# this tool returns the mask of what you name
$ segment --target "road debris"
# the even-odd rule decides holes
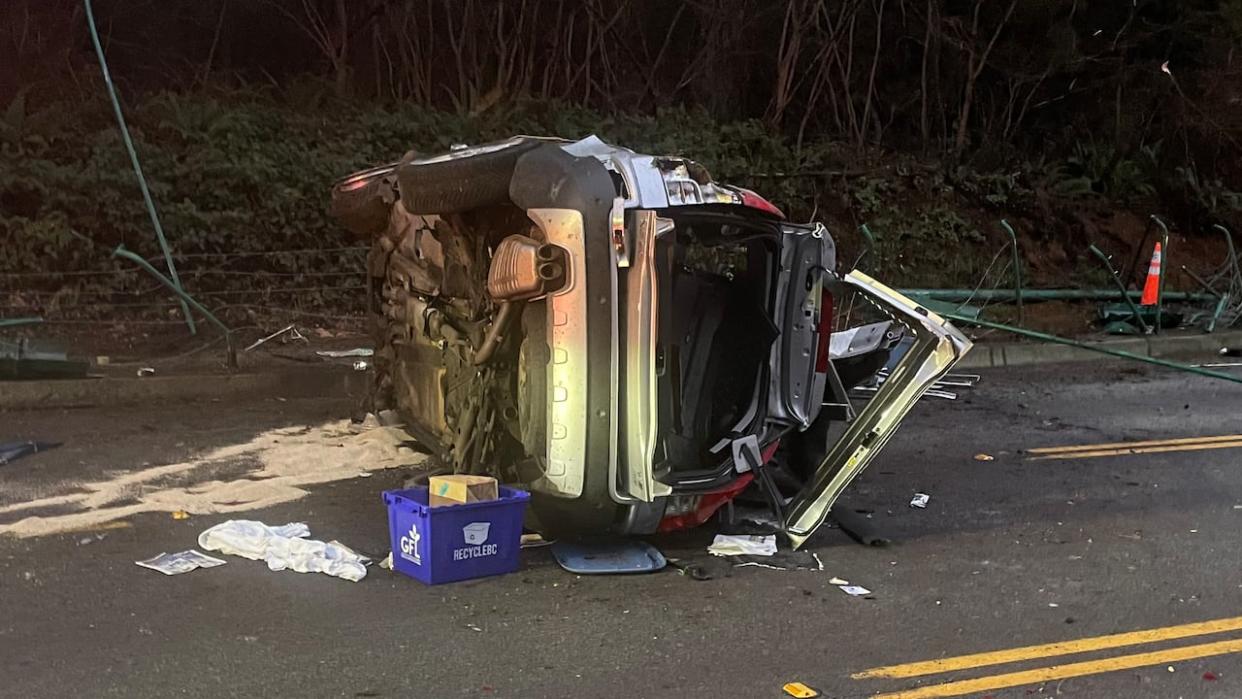
[[[136,375],[140,378],[155,375],[156,371],[154,367],[142,367],[137,370]]]
[[[925,509],[930,499],[930,495],[923,493],[915,493],[909,503],[910,508]]]
[[[246,520],[230,520],[205,530],[199,535],[198,542],[204,549],[266,562],[270,570],[277,571],[288,569],[298,572],[319,572],[354,582],[366,577],[365,557],[335,542],[329,543],[308,539],[309,529],[305,523],[289,523],[279,527],[271,527],[261,522]]]
[[[777,566],[755,561],[745,561],[734,565],[734,567],[757,567],[774,570],[783,571],[789,571],[791,568],[781,566]]]
[[[973,456],[973,460],[981,462],[987,462],[994,461],[995,457],[989,454],[985,453],[979,453]]]
[[[296,328],[294,324],[291,324],[277,331],[255,341],[255,342],[243,349],[243,352],[249,352],[269,341],[280,337],[283,344],[292,341],[301,341],[305,343],[309,342]],[[289,337],[281,337],[287,334]]]
[[[369,348],[356,348],[347,350],[327,350],[317,351],[316,355],[327,358],[345,358],[372,357],[374,354],[374,350]]]
[[[777,549],[775,535],[757,536],[717,534],[713,542],[708,548],[708,552],[716,556],[735,556],[739,555],[770,556],[776,553]]]
[[[813,699],[821,694],[816,690],[801,682],[791,682],[784,685],[782,688],[786,695],[800,699]]]
[[[842,591],[852,596],[863,596],[871,594],[871,591],[864,587],[856,585],[844,585],[839,587]]]
[[[779,550],[775,553],[770,555],[733,555],[724,557],[735,567],[757,567],[783,571],[796,571],[823,572],[824,568],[823,564],[816,554],[801,550]]]
[[[849,585],[849,581],[838,577],[834,577],[829,580],[829,583],[833,585],[840,586]]]
[[[162,553],[152,558],[140,561],[135,561],[136,565],[158,571],[166,575],[176,575],[192,571],[199,568],[209,568],[224,565],[226,561],[206,555],[199,551],[193,549],[174,553]]]
[[[90,537],[86,537],[77,541],[78,546],[88,545],[94,543],[98,541],[102,541],[107,535],[106,533],[100,533]]]
[[[520,538],[520,545],[522,549],[531,548],[539,548],[551,545],[555,542],[545,539],[541,534],[535,533],[523,533]]]
[[[0,443],[0,465],[6,465],[23,457],[60,446],[62,443],[32,441],[18,441],[12,442]]]
[[[672,558],[666,558],[666,562],[681,574],[697,581],[703,581],[710,580],[714,577],[704,566],[694,563]]]
[[[364,360],[358,360],[353,363],[353,369],[356,371],[366,371],[370,368],[370,364]]]
[[[190,514],[184,510],[177,510],[171,513],[171,518],[175,520],[185,520],[189,518]]]
[[[559,541],[552,545],[551,551],[558,564],[567,571],[580,575],[603,574],[622,574],[654,572],[664,568],[667,561],[663,554],[646,542],[629,539],[600,539],[579,542]]]

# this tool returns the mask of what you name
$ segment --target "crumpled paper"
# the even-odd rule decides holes
[[[708,548],[708,552],[717,556],[737,556],[741,555],[760,556],[773,556],[777,551],[776,539],[775,535],[756,536],[752,535],[728,535],[718,534]]]

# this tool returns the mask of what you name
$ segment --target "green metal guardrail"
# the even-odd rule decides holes
[[[1161,359],[1103,347],[1054,335],[979,319],[956,313],[942,313],[944,317],[967,324],[1006,332],[1047,342],[1074,347],[1085,350],[1142,362],[1212,378],[1220,379],[1236,383],[1242,383],[1242,375],[1233,375]]]
[[[116,90],[111,77],[97,29],[92,7],[91,0],[83,0],[88,28],[100,65],[104,80],[131,164],[137,178],[140,190],[149,216],[152,223],[174,287],[177,292],[181,293],[181,285],[173,258],[158,215],[123,113]],[[183,297],[179,301],[191,336],[197,333],[195,322]]]

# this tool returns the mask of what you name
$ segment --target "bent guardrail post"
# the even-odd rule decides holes
[[[1222,294],[1214,290],[1211,285],[1199,275],[1184,265],[1179,269],[1197,283],[1208,292],[1217,297],[1218,299],[1211,317],[1205,328],[1205,333],[1210,333],[1214,332],[1215,327],[1227,304],[1229,296],[1228,292]]]
[[[89,31],[100,65],[104,80],[131,164],[137,178],[141,193],[156,235],[171,278],[180,294],[181,286],[173,258],[137,155],[107,64],[97,30],[92,7],[91,0],[83,0]],[[197,328],[185,300],[179,299],[180,305],[191,336],[197,334]]]
[[[1091,244],[1088,249],[1099,258],[1109,272],[1112,279],[1120,291],[1123,299],[1138,322],[1143,333],[1148,335],[1152,329],[1147,325],[1141,314],[1140,310],[1130,297],[1116,270],[1112,266],[1108,257],[1095,245]]]
[[[221,331],[226,342],[227,364],[230,369],[236,369],[238,365],[236,351],[230,329],[212,313],[170,279],[162,274],[144,258],[124,248],[121,244],[112,253],[112,257],[120,257],[135,263],[149,273],[178,296],[180,301],[199,312]]]
[[[1000,219],[1000,226],[1007,232],[1010,238],[1012,247],[1012,262],[1014,269],[1015,290],[1019,324],[1024,325],[1025,321],[1023,301],[1023,283],[1021,269],[1021,260],[1015,231],[1006,219]]]
[[[1234,245],[1231,231],[1223,225],[1213,223],[1212,228],[1218,230],[1224,235],[1227,247],[1228,257],[1228,266],[1232,272],[1232,276],[1230,282],[1229,294],[1235,294],[1242,290],[1242,269],[1242,263],[1239,262],[1239,258]]]

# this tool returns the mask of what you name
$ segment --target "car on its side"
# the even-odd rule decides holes
[[[698,525],[745,488],[757,488],[798,546],[822,523],[839,494],[873,458],[917,399],[969,349],[971,343],[945,320],[859,271],[838,275],[835,244],[823,224],[791,224],[777,207],[753,191],[714,182],[704,167],[686,158],[643,155],[590,137],[577,141],[519,137],[405,160],[347,176],[333,188],[332,212],[347,229],[374,242],[368,261],[376,348],[375,409],[395,408],[410,431],[457,473],[488,474],[531,491],[531,527],[554,534],[643,534]],[[834,300],[847,292],[866,299],[885,316],[881,321],[834,331]],[[871,400],[856,411],[847,392],[886,365],[897,345],[904,349]]]

